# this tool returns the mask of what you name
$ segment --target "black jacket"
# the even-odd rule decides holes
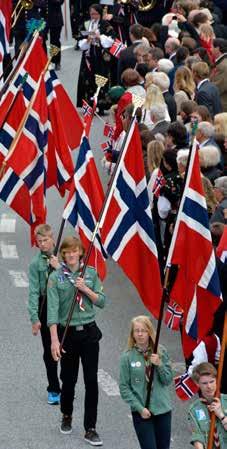
[[[177,108],[175,100],[173,96],[167,91],[163,93],[163,95],[164,99],[167,106],[171,121],[172,122],[176,121],[177,115]]]
[[[217,114],[221,112],[222,112],[222,106],[221,104],[219,91],[215,84],[208,80],[203,83],[202,84],[196,92],[195,100],[199,105],[203,105],[207,107],[212,117]]]
[[[137,61],[134,52],[134,48],[135,50],[136,46],[142,43],[142,41],[137,41],[121,52],[118,62],[118,66],[117,73],[118,84],[121,84],[121,76],[124,70],[126,70],[128,68],[133,68],[134,70]]]

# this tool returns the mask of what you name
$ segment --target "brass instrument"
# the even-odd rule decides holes
[[[28,10],[32,9],[34,4],[33,0],[19,0],[19,1],[15,7],[14,9],[11,17],[12,21],[12,28],[15,26],[20,15],[23,10],[23,9]]]
[[[131,4],[134,6],[138,6],[139,11],[145,12],[150,10],[154,8],[157,2],[157,0],[136,0],[138,1],[132,0],[121,0],[121,3],[124,4]]]

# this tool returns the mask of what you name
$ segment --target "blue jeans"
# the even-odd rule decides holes
[[[148,419],[143,419],[138,412],[133,412],[132,415],[134,427],[140,444],[141,449],[169,449],[170,445],[171,429],[171,411],[164,414],[157,415],[153,415]]]

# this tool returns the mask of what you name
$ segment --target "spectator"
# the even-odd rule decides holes
[[[207,64],[203,62],[195,63],[192,68],[194,80],[197,86],[195,100],[199,105],[203,105],[207,106],[207,107],[210,112],[213,118],[216,113],[222,112],[222,108],[220,100],[220,97],[218,89],[209,79],[210,70]]]
[[[163,51],[159,48],[151,48],[146,56],[146,60],[145,61],[147,65],[150,72],[154,72],[158,70],[158,62],[160,59],[164,57],[164,55]]]
[[[161,58],[158,62],[158,70],[159,72],[163,72],[167,74],[173,69],[174,65],[172,61],[168,59],[164,58]]]
[[[177,110],[176,103],[173,96],[169,93],[169,89],[170,83],[169,77],[164,73],[162,72],[152,73],[153,83],[159,87],[163,95],[165,102],[167,106],[171,122],[176,120]]]
[[[177,152],[180,149],[187,149],[188,147],[188,136],[186,127],[181,123],[177,121],[170,124],[167,131],[167,134],[165,142],[166,146],[166,149],[170,150],[174,151],[173,150]]]
[[[169,127],[169,122],[165,120],[166,114],[166,105],[165,105],[159,104],[161,105],[155,105],[151,106],[150,111],[151,119],[154,125],[153,129],[152,129],[151,133],[154,138],[157,134],[161,134],[166,135],[167,131]]]
[[[149,51],[149,47],[142,43],[137,45],[136,45],[133,51],[134,54],[136,58],[137,64],[142,63],[146,62],[145,61],[146,56]]]
[[[201,171],[203,174],[205,176],[210,180],[213,185],[214,183],[216,178],[218,178],[222,173],[222,171],[218,168],[220,161],[220,152],[217,147],[210,145],[208,145],[201,148],[200,147],[199,154]]]
[[[120,84],[121,78],[121,76],[124,70],[128,68],[134,68],[136,64],[136,57],[134,53],[134,50],[136,46],[143,43],[142,39],[143,35],[143,28],[142,26],[138,24],[133,24],[135,25],[131,25],[129,32],[130,39],[132,43],[133,44],[121,52],[118,62],[118,66],[117,73],[118,84]]]
[[[179,47],[180,47],[180,43],[179,39],[173,37],[169,37],[166,41],[164,46],[166,55],[173,63],[175,66],[176,62],[176,52]]]
[[[192,75],[191,71],[186,67],[182,66],[183,67],[178,68],[175,75],[174,88],[174,98],[176,102],[177,106],[177,111],[178,115],[180,112],[181,103],[187,100],[193,100],[194,98],[195,84]]]
[[[215,179],[214,186],[214,191],[216,199],[218,203],[218,205],[210,220],[210,223],[218,222],[222,223],[227,224],[227,176],[223,176]]]
[[[131,68],[128,68],[122,73],[121,80],[122,85],[125,87],[126,91],[124,95],[127,93],[129,93],[137,95],[141,97],[145,97],[146,93],[144,88],[140,83],[140,79],[139,75],[137,71]]]
[[[167,106],[164,99],[163,95],[160,89],[157,85],[153,84],[152,84],[147,87],[145,83],[146,89],[146,96],[145,101],[143,107],[143,123],[144,123],[149,127],[147,128],[152,128],[153,123],[152,122],[150,114],[150,110],[153,105],[164,105],[162,106],[165,107],[166,114],[165,112],[165,120],[170,123],[170,119]]]
[[[170,71],[168,75],[170,79],[170,93],[172,94],[174,93],[173,89],[175,74],[178,68],[184,65],[185,63],[186,58],[189,56],[189,51],[188,49],[184,47],[179,47],[176,53],[176,63],[174,68]]]
[[[219,91],[222,107],[223,111],[227,113],[227,40],[221,39],[214,39],[213,44],[213,52],[215,60],[214,69],[211,75],[211,80],[217,87]]]
[[[165,148],[163,143],[159,141],[154,140],[150,142],[149,142],[147,146],[147,164],[150,176],[148,184],[148,193],[151,206],[152,208],[153,204],[153,197],[154,193],[153,190],[155,183],[159,170],[160,165],[163,155]]]
[[[198,125],[198,127],[196,133],[196,138],[199,144],[200,148],[204,146],[210,145],[217,146],[214,139],[215,129],[213,125],[211,123],[207,122],[200,122]]]

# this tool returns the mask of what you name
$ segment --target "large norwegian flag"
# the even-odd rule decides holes
[[[16,175],[22,180],[29,193],[31,201],[31,222],[32,228],[41,223],[45,223],[46,217],[45,191],[46,163],[48,114],[46,98],[45,84],[42,75],[37,85],[37,89],[33,96],[30,110],[26,117],[25,124],[14,140],[10,149],[4,160],[7,169],[11,168]]]
[[[209,225],[206,202],[202,184],[197,146],[195,141],[193,147],[185,187],[180,205],[168,256],[167,261],[167,266],[178,265],[178,272],[170,294],[172,299],[181,306],[184,312],[183,341],[183,349],[186,357],[190,356],[196,346],[199,339],[203,339],[212,326],[213,314],[220,304],[221,298],[221,294],[219,281]]]
[[[87,137],[83,137],[79,152],[72,184],[68,200],[66,204],[63,216],[64,219],[69,221],[78,233],[86,250],[88,249],[104,200],[104,193],[95,163],[94,159]],[[103,280],[106,274],[106,267],[104,259],[106,256],[101,244],[99,234],[98,232],[94,241],[94,246],[88,263],[96,268],[100,278]]]
[[[225,225],[224,228],[224,230],[218,246],[216,252],[217,255],[223,263],[227,264],[227,225]]]
[[[19,89],[23,83],[23,92],[26,105],[28,105],[29,102],[37,85],[39,78],[47,63],[47,57],[43,49],[41,39],[37,33],[31,42],[27,51],[24,57],[20,63],[17,70],[14,75],[9,85],[6,83],[4,84],[8,85],[7,89],[5,91],[5,85],[3,87],[4,94],[1,98],[0,105],[0,127],[7,119],[7,115],[9,110],[12,106]]]
[[[54,88],[50,72],[48,70],[45,75],[45,80],[48,109],[48,114],[49,120],[48,124],[49,128],[48,131],[48,151],[47,155],[48,159],[48,165],[46,187],[49,188],[54,184],[63,197],[67,187],[69,189],[74,172],[74,166],[72,158],[72,153],[67,141],[65,130],[60,108]]]
[[[152,218],[149,203],[142,153],[141,142],[137,125],[135,119],[130,130],[120,163],[118,166],[112,186],[112,189],[107,201],[105,211],[103,218],[100,222],[101,236],[104,248],[121,267],[137,289],[139,294],[147,309],[158,319],[159,314],[162,291]]]
[[[9,53],[9,41],[11,22],[12,5],[12,1],[10,0],[0,0],[0,65],[4,59],[4,55]],[[2,73],[1,67],[0,68],[0,77]]]

